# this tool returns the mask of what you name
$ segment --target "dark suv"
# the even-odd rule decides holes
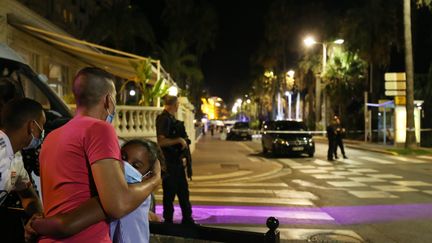
[[[232,127],[227,135],[227,140],[252,140],[252,136],[250,128],[249,122],[235,122],[234,126]]]
[[[313,157],[315,150],[315,145],[311,135],[308,130],[304,123],[300,121],[268,121],[263,124],[262,131],[262,147],[264,155],[270,151],[275,155],[290,154],[298,155],[302,154],[306,154],[310,157]]]

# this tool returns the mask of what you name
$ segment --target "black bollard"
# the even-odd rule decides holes
[[[277,229],[279,226],[279,222],[277,218],[273,217],[269,217],[266,222],[266,226],[270,229],[266,232],[265,236],[266,240],[267,243],[276,243],[280,242],[280,233]]]

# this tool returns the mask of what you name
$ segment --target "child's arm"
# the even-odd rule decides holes
[[[57,238],[64,238],[73,235],[98,222],[106,219],[106,216],[99,201],[99,197],[94,197],[83,203],[83,204],[67,213],[61,214],[46,218],[34,219],[31,225],[34,230],[41,235],[51,236]]]

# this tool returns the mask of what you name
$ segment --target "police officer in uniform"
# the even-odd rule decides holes
[[[333,119],[326,129],[328,141],[328,145],[327,160],[330,161],[334,161],[333,157],[335,149],[336,143],[336,121]]]
[[[21,154],[17,152],[25,148],[36,148],[41,144],[44,134],[45,117],[42,106],[37,102],[33,100],[25,98],[11,100],[2,108],[1,122],[2,126],[0,132],[0,219],[0,234],[5,242],[24,242],[24,233],[21,222],[16,223],[16,218],[5,208],[4,201],[11,191],[16,191],[21,201],[23,207],[28,216],[37,215],[43,215],[42,207],[39,199],[32,185],[28,174],[24,167]],[[17,227],[17,224],[21,224],[21,227]]]
[[[175,115],[179,106],[178,100],[176,96],[166,96],[164,99],[164,111],[156,118],[157,136],[157,141],[162,150],[165,157],[167,172],[162,181],[163,191],[163,215],[165,223],[173,223],[173,215],[174,211],[173,202],[177,194],[182,213],[182,224],[195,224],[195,223],[192,217],[192,210],[189,195],[188,185],[185,172],[185,166],[182,157],[182,151],[187,148],[187,143],[185,139],[181,137],[180,133],[176,129],[175,125],[177,121]]]

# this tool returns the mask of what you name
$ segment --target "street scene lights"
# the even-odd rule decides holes
[[[344,39],[337,39],[331,42],[317,42],[313,37],[309,36],[308,35],[303,41],[306,47],[312,47],[313,45],[318,44],[322,45],[322,68],[320,78],[321,76],[321,80],[317,80],[315,88],[315,113],[316,125],[318,125],[320,120],[321,110],[321,83],[323,78],[325,74],[327,61],[327,47],[329,44],[333,44],[340,45],[344,43]],[[324,131],[327,125],[327,118],[326,114],[327,110],[326,96],[324,92],[323,96],[324,104],[322,124],[322,128]]]

